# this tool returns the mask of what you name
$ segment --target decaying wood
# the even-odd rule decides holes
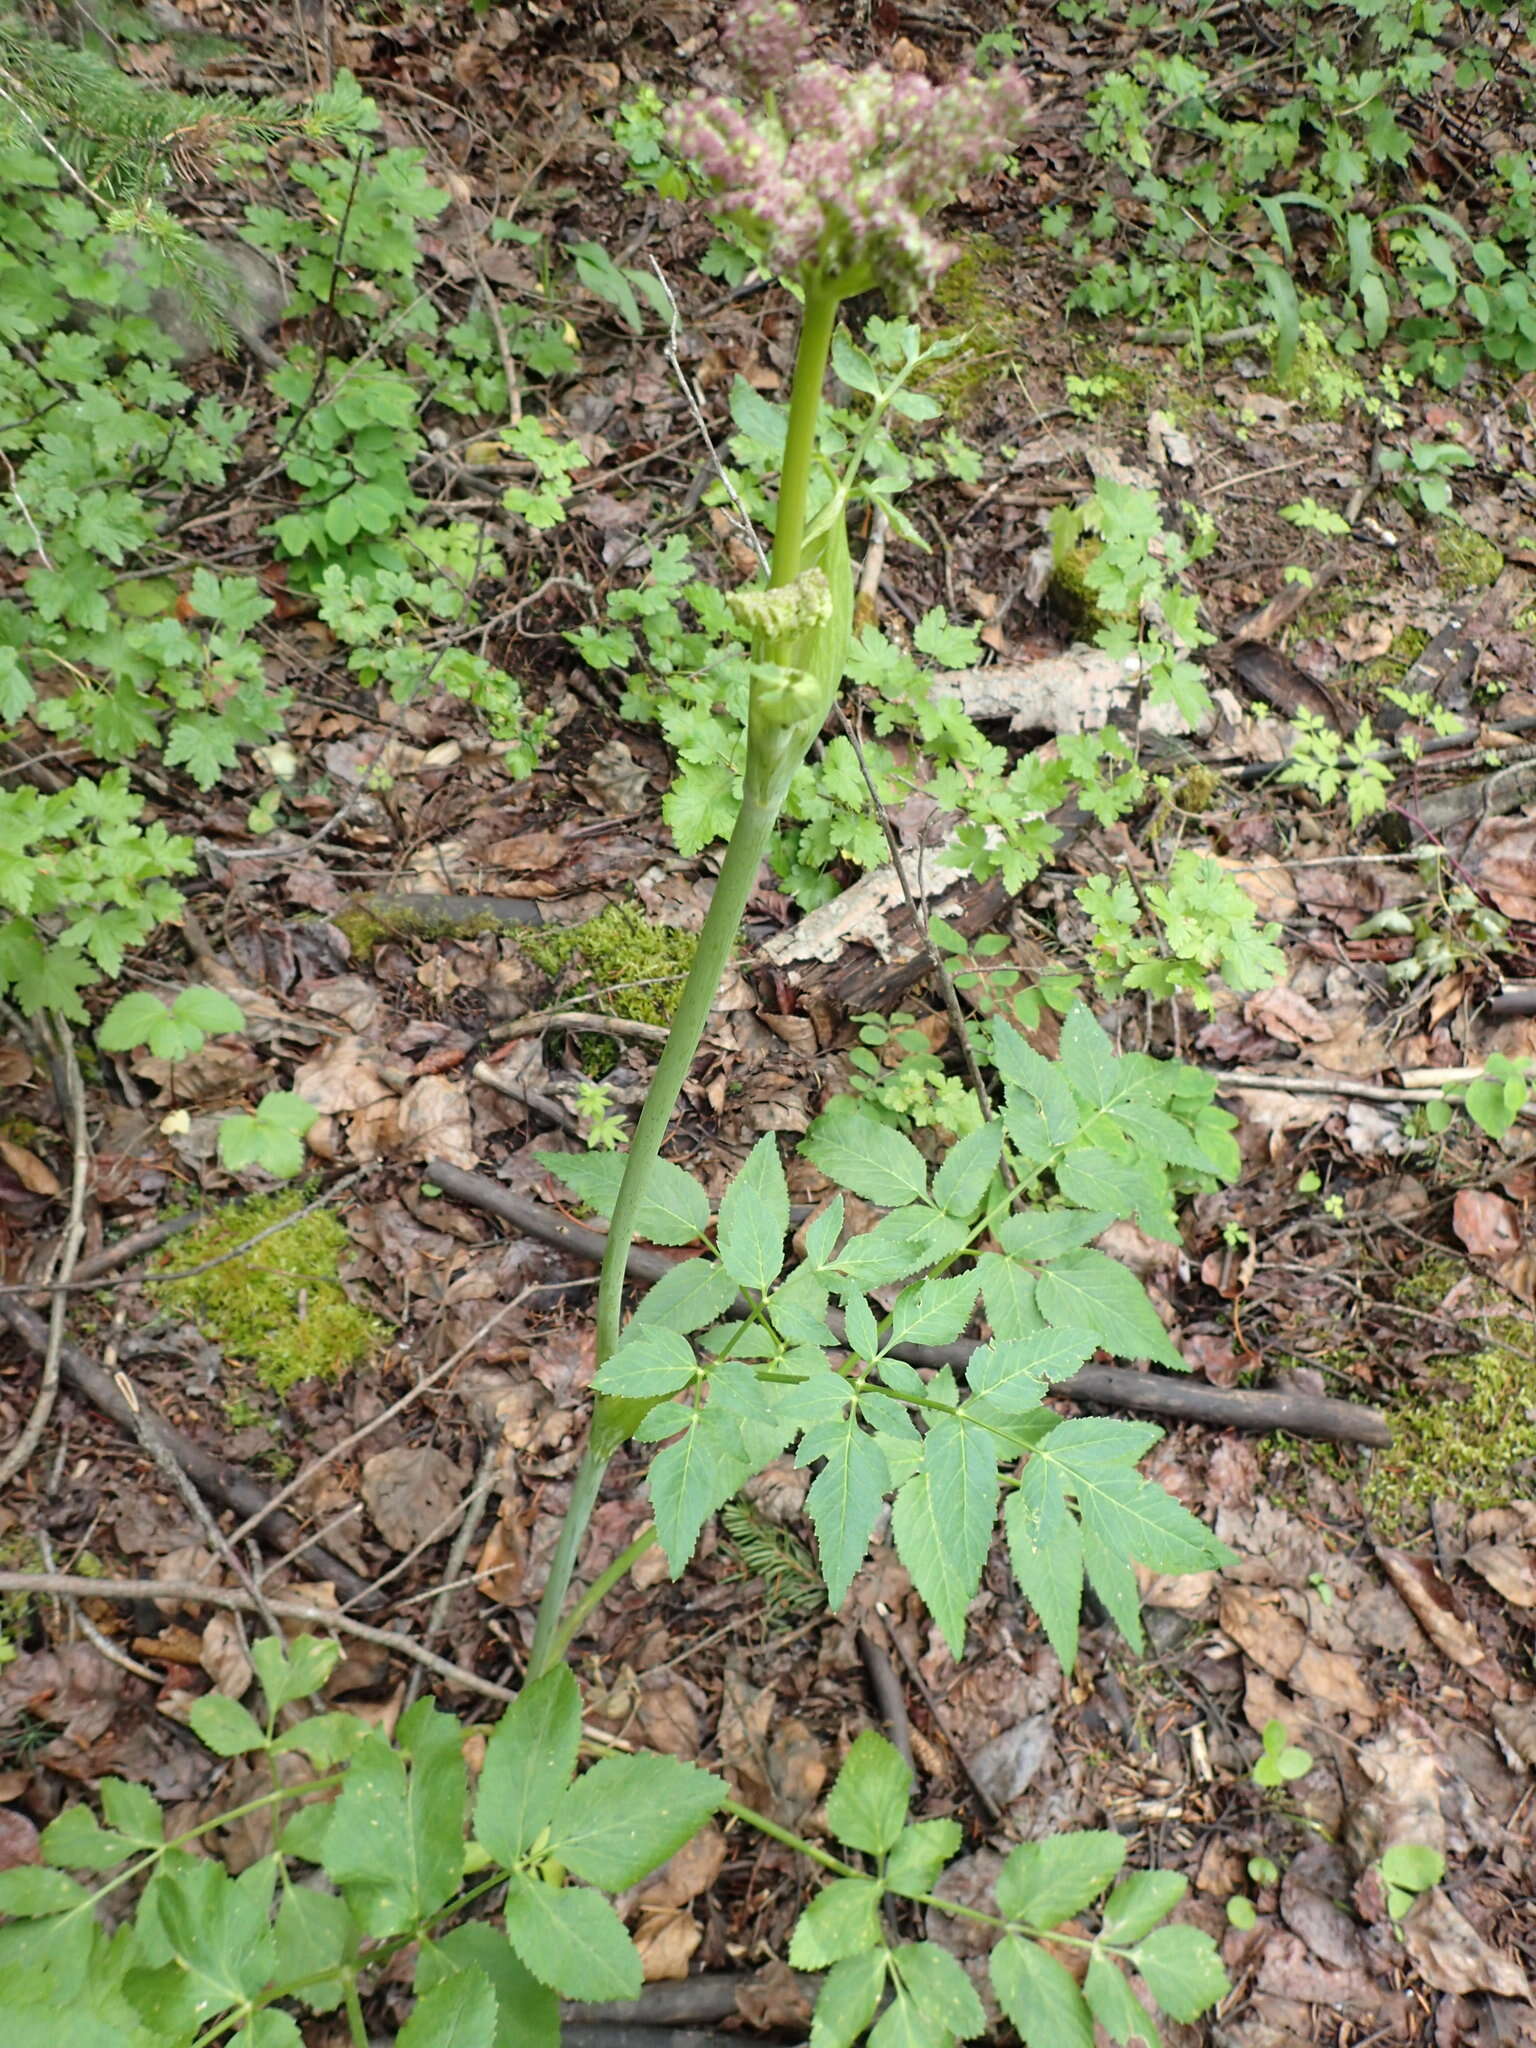
[[[507,923],[538,924],[546,921],[538,902],[520,897],[442,894],[427,891],[362,895],[355,900],[359,907],[377,919],[420,919],[441,927],[472,925],[485,918]]]
[[[1208,1383],[1122,1367],[1093,1364],[1052,1388],[1053,1395],[1107,1409],[1159,1415],[1172,1419],[1264,1433],[1276,1430],[1329,1441],[1388,1446],[1392,1435],[1383,1416],[1361,1404],[1285,1390],[1211,1387]],[[605,1242],[602,1233],[560,1216],[478,1174],[433,1159],[425,1171],[448,1197],[493,1215],[545,1243],[589,1262],[601,1262]],[[965,1343],[942,1346],[895,1346],[893,1354],[917,1366],[963,1368],[978,1345]],[[656,1250],[637,1246],[630,1251],[627,1268],[630,1277],[653,1285],[675,1262]]]
[[[1415,839],[1439,838],[1455,827],[1480,818],[1505,815],[1529,801],[1536,792],[1536,759],[1524,759],[1464,782],[1422,795],[1403,794],[1399,810]]]
[[[811,1018],[823,1042],[831,1042],[846,1016],[889,1008],[929,971],[927,946],[901,902],[899,888],[889,868],[875,872],[891,878],[888,903],[860,894],[862,882],[824,909],[844,916],[844,925],[828,919],[812,935],[813,953],[790,944],[812,920],[806,919],[759,950],[751,975],[766,1013],[773,1015],[805,1014]],[[929,910],[967,937],[974,937],[998,923],[1012,897],[999,878],[980,885],[968,879],[929,899]]]

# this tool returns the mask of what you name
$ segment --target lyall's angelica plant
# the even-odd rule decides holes
[[[923,79],[874,67],[858,74],[810,57],[811,31],[793,0],[756,0],[736,12],[721,40],[753,107],[712,94],[694,94],[673,114],[672,138],[714,184],[719,211],[759,249],[764,264],[795,284],[802,306],[767,590],[742,593],[736,603],[754,635],[744,792],[693,963],[634,1136],[612,1213],[599,1290],[596,1349],[600,1367],[618,1348],[625,1266],[659,1150],[704,1029],[791,778],[826,720],[846,661],[853,612],[845,513],[848,478],[838,480],[812,517],[817,422],[838,313],[844,301],[877,285],[904,304],[934,282],[950,252],[927,221],[969,175],[1000,162],[1028,116],[1027,94],[1012,71],[936,88]],[[537,1677],[550,1661],[576,1555],[609,1459],[640,1425],[650,1404],[642,1399],[602,1396],[540,1611],[530,1667]]]

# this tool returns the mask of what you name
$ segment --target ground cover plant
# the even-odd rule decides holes
[[[1443,371],[1403,323],[1359,340],[1387,385],[1266,441],[1294,401],[1258,388],[1324,356],[1269,273],[1229,314],[1263,330],[1234,387],[1148,391],[1040,323],[1061,407],[996,336],[932,335],[922,299],[977,211],[1017,205],[1036,274],[1043,123],[1007,63],[1047,17],[954,41],[954,67],[878,30],[868,71],[793,7],[754,0],[665,92],[593,59],[591,28],[545,23],[529,70],[497,13],[348,24],[281,105],[124,85],[143,32],[110,15],[80,39],[1,38],[12,252],[66,252],[7,356],[5,624],[16,692],[5,757],[26,836],[6,869],[0,1315],[37,1367],[8,1373],[0,1566],[0,1953],[21,2041],[552,2044],[591,2000],[632,2000],[661,2025],[724,2015],[663,2000],[695,1962],[745,2026],[816,2044],[1334,2042],[1516,2038],[1528,2000],[1515,1899],[1529,1755],[1529,1363],[1507,1295],[1529,1298],[1529,856],[1493,792],[1523,788],[1518,576],[1449,620],[1440,586],[1382,629],[1359,579],[1375,509],[1403,561],[1459,507],[1521,555],[1520,401],[1454,314],[1481,433],[1413,384]],[[148,287],[176,278],[227,343],[231,287],[184,218],[192,173],[227,225],[284,270],[284,320],[230,358],[173,356]],[[583,205],[555,118],[515,208],[454,106],[545,93],[547,61],[574,81],[584,174],[629,181],[634,235]],[[1107,674],[1118,725],[1009,716],[1044,634],[1062,704]],[[1206,301],[1130,295],[1121,310],[1210,332]],[[994,364],[1004,402],[945,411],[973,353]],[[1321,131],[1305,65],[1293,80],[1301,164]],[[133,229],[164,261],[118,271],[111,238]],[[1099,150],[1116,79],[1079,85]],[[1266,1426],[1377,1447],[1305,1453]],[[1075,23],[1135,46],[1141,18]],[[1470,828],[1454,776],[1484,776]]]

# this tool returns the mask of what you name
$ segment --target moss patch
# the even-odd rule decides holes
[[[1401,685],[1408,671],[1428,644],[1430,636],[1420,628],[1406,626],[1398,628],[1390,651],[1360,665],[1356,673],[1361,683],[1377,689],[1395,688]]]
[[[388,1325],[350,1302],[339,1278],[339,1261],[350,1243],[342,1223],[324,1209],[316,1210],[262,1241],[250,1253],[178,1280],[177,1274],[233,1251],[265,1227],[302,1209],[303,1190],[292,1189],[240,1202],[176,1240],[161,1260],[154,1289],[164,1307],[189,1319],[221,1348],[231,1363],[246,1368],[279,1395],[303,1380],[334,1378],[367,1361],[388,1338]]]
[[[934,323],[924,341],[964,339],[965,343],[955,354],[925,369],[912,381],[940,401],[950,422],[962,430],[981,410],[1010,361],[1025,354],[1027,324],[1016,309],[1016,296],[1010,286],[1014,258],[994,237],[981,233],[969,239],[963,252],[946,271],[934,290]]]
[[[331,921],[347,938],[354,964],[366,965],[379,945],[389,940],[440,940],[452,937],[478,936],[507,931],[510,927],[491,912],[469,917],[461,915],[435,915],[414,905],[386,906],[378,902],[357,902],[335,914]]]
[[[1492,542],[1460,522],[1448,520],[1437,528],[1432,544],[1440,566],[1440,584],[1446,595],[1454,597],[1492,586],[1504,569],[1504,556]]]
[[[583,924],[518,933],[516,943],[526,958],[553,978],[574,965],[577,971],[561,999],[573,1005],[600,1004],[617,1017],[667,1027],[697,947],[697,936],[680,928],[649,921],[637,904],[626,902],[610,904],[596,917]],[[617,1045],[609,1038],[590,1038],[585,1065],[594,1075],[606,1072],[616,1063]]]
[[[1536,1347],[1530,1321],[1503,1293],[1487,1285],[1479,1289],[1475,1311],[1486,1341],[1474,1354],[1431,1359],[1432,1388],[1401,1395],[1390,1408],[1393,1448],[1374,1455],[1363,1492],[1367,1509],[1383,1533],[1394,1538],[1422,1526],[1431,1501],[1451,1497],[1469,1512],[1500,1505],[1530,1489],[1519,1468],[1536,1464]],[[1401,1299],[1437,1304],[1464,1267],[1450,1259],[1429,1261],[1400,1291]]]

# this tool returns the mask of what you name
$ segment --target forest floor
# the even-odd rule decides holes
[[[1208,1014],[1125,998],[1096,1006],[1118,1043],[1252,1077],[1221,1096],[1240,1119],[1242,1181],[1190,1205],[1181,1247],[1120,1234],[1201,1386],[1334,1395],[1386,1418],[1389,1447],[1187,1422],[1170,1427],[1146,1467],[1239,1553],[1230,1572],[1145,1584],[1146,1649],[1092,1627],[1069,1679],[996,1558],[956,1666],[884,1544],[829,1614],[800,1510],[808,1474],[775,1468],[717,1523],[676,1585],[653,1552],[592,1618],[574,1649],[591,1724],[724,1771],[743,1802],[814,1834],[820,1796],[861,1725],[905,1726],[924,1813],[959,1816],[969,1845],[954,1882],[981,1886],[1009,1843],[1064,1827],[1108,1825],[1191,1882],[1192,1914],[1220,1941],[1234,1988],[1216,2015],[1165,2034],[1175,2048],[1485,2047],[1534,2039],[1536,1762],[1536,1124],[1493,1141],[1462,1111],[1432,1135],[1421,1108],[1445,1076],[1536,1053],[1536,806],[1523,775],[1536,699],[1533,387],[1403,396],[1408,423],[1464,450],[1454,524],[1393,493],[1350,367],[1309,341],[1285,381],[1251,342],[1205,355],[1062,312],[1071,280],[1033,230],[1042,205],[1103,175],[1082,147],[1082,91],[1136,39],[1112,22],[1070,31],[1042,11],[1019,30],[1049,106],[1014,175],[975,189],[952,225],[969,252],[938,311],[985,334],[954,421],[984,458],[979,479],[918,487],[928,554],[891,539],[877,601],[891,631],[944,601],[1010,674],[1073,645],[1071,622],[1028,594],[1044,516],[1108,474],[1212,513],[1215,546],[1193,565],[1220,725],[1159,763],[1169,794],[1121,826],[1081,831],[995,922],[1025,974],[1087,971],[1087,928],[1072,891],[1091,874],[1157,876],[1177,845],[1210,850],[1280,927],[1285,978]],[[588,456],[559,531],[515,542],[487,641],[551,726],[538,772],[512,783],[461,703],[428,697],[404,709],[358,691],[327,628],[296,598],[271,620],[269,665],[295,688],[284,821],[253,835],[254,764],[204,799],[167,784],[159,814],[199,842],[186,926],[160,934],[157,962],[233,993],[252,1027],[178,1065],[123,1054],[87,1069],[90,1259],[180,1213],[225,1219],[241,1193],[213,1149],[220,1111],[275,1085],[319,1107],[304,1214],[254,1258],[171,1292],[143,1252],[69,1300],[68,1341],[208,1455],[284,1501],[352,1582],[293,1558],[267,1584],[366,1612],[481,1680],[514,1682],[581,1440],[593,1354],[590,1262],[423,1181],[431,1158],[558,1213],[542,1152],[579,1143],[591,1032],[519,1020],[603,1006],[624,971],[527,951],[527,933],[637,904],[629,978],[672,973],[661,928],[698,925],[712,861],[678,856],[660,818],[670,759],[561,637],[643,567],[645,542],[689,524],[710,462],[654,318],[638,336],[595,296],[572,308],[583,359],[549,402]],[[698,269],[705,230],[683,207],[629,190],[607,123],[645,81],[668,95],[713,72],[709,10],[376,8],[377,19],[183,0],[196,23],[239,40],[243,82],[302,91],[348,68],[452,201],[423,231],[424,281],[450,314],[481,292],[537,290],[537,252],[490,235],[494,217],[660,267],[679,304],[677,355],[718,428],[731,377],[783,396],[793,313],[778,293],[734,294]],[[0,1847],[15,1861],[63,1799],[109,1772],[144,1782],[185,1820],[222,1798],[218,1766],[179,1725],[189,1693],[249,1677],[233,1623],[148,1594],[140,1603],[12,1599],[0,1686]],[[852,931],[827,974],[759,955],[799,914],[765,887],[668,1148],[719,1190],[762,1131],[797,1135],[848,1080],[857,1032],[827,988],[872,952]],[[733,2026],[730,2038],[804,2039],[809,2009],[783,1958],[803,1887],[792,1853],[720,1832],[631,1907],[652,1978],[642,2017]],[[0,1515],[0,1564],[157,1581],[228,1572],[211,1535],[140,1443],[71,1387]],[[1467,722],[1454,746],[1395,761],[1390,813],[1368,825],[1275,779],[1298,708],[1349,734],[1405,676]],[[35,1284],[63,1232],[75,1146],[45,1066],[16,1038],[1,1040],[0,1243],[7,1282]],[[259,535],[281,492],[258,466],[187,557],[272,571]],[[616,1464],[579,1571],[588,1582],[647,1521],[639,1454]],[[1442,1852],[1446,1886],[1402,1925],[1389,1916],[1374,1861],[1402,1840]],[[399,1711],[409,1661],[359,1638],[329,1691],[385,1718]],[[947,62],[992,21],[882,8],[878,27]],[[317,1304],[366,1362],[282,1390]],[[950,1026],[929,982],[893,976],[886,996],[944,1056]],[[1253,1780],[1263,1729],[1278,1720],[1310,1766],[1278,1791]],[[6,1437],[31,1408],[37,1359],[11,1340],[0,1386]],[[621,1115],[643,1094],[651,1042],[626,1036],[607,1081]],[[1338,538],[1279,516],[1304,498],[1351,507]],[[477,476],[444,437],[441,492],[470,502]],[[238,389],[249,364],[208,359],[193,380]],[[793,1199],[814,1205],[822,1182],[798,1161]]]

